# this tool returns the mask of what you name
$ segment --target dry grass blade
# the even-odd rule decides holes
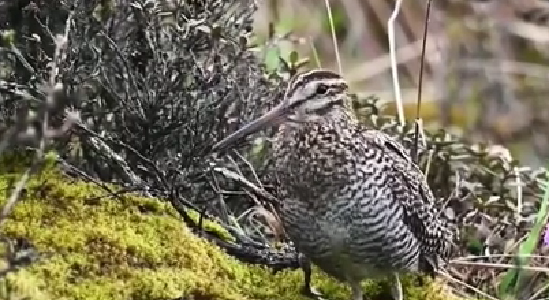
[[[451,261],[456,262],[467,261],[475,259],[498,258],[516,258],[521,257],[536,258],[540,258],[549,259],[549,256],[539,255],[528,255],[502,254],[493,254],[489,255],[474,255],[456,258]]]
[[[549,273],[549,268],[540,267],[522,266],[518,266],[514,264],[492,263],[477,262],[461,261],[457,261],[453,260],[449,263],[453,265],[470,266],[478,266],[487,268],[502,269],[518,269],[537,272]]]
[[[455,278],[449,274],[445,272],[437,271],[438,275],[442,275],[445,278],[451,281],[461,285],[488,299],[493,300],[500,300],[486,293],[479,289],[460,280]]]
[[[402,0],[396,0],[395,7],[388,21],[388,36],[390,52],[393,87],[394,93],[397,109],[399,121],[401,126],[405,126],[405,119],[401,93],[400,88],[400,83],[398,77],[398,73],[396,57],[396,46],[394,24],[397,17],[399,13],[402,4]]]
[[[341,74],[343,74],[341,60],[338,44],[336,36],[333,18],[332,14],[332,10],[330,5],[329,0],[325,0],[325,4],[329,20],[330,28],[332,36],[333,43],[334,45],[334,50],[336,55],[336,59],[338,66],[340,75]]]

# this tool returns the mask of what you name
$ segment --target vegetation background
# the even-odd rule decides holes
[[[417,159],[441,207],[454,209],[462,230],[459,250],[448,271],[436,281],[425,280],[423,286],[412,276],[406,279],[406,293],[410,300],[475,299],[541,299],[549,296],[547,246],[543,238],[548,216],[549,192],[545,164],[549,156],[549,107],[547,103],[548,9],[546,0],[496,1],[432,0],[425,57],[421,62],[421,48],[427,1],[295,0],[200,0],[194,1],[156,0],[0,0],[0,255],[0,299],[302,299],[301,257],[284,235],[276,216],[268,138],[274,133],[267,131],[236,146],[230,153],[208,153],[213,144],[243,124],[261,115],[281,98],[289,77],[294,70],[321,67],[340,71],[352,86],[354,108],[363,123],[398,137],[408,147],[414,147],[418,86],[423,86],[419,116],[424,120]],[[342,300],[350,296],[347,288],[313,269],[313,282],[329,299]],[[366,281],[363,288],[371,299],[387,299],[383,282]],[[398,63],[398,87],[391,73],[391,54]],[[396,90],[402,92],[402,112],[399,108]],[[395,49],[391,52],[389,39],[394,33]],[[419,80],[420,64],[425,66],[423,81]],[[401,117],[411,121],[402,126]]]
[[[549,2],[540,0],[463,1],[458,0],[437,0],[432,2],[425,55],[421,115],[426,125],[440,126],[460,131],[472,141],[505,145],[526,164],[536,166],[544,163],[549,156],[548,129],[549,109],[547,105],[548,13]],[[255,30],[261,38],[270,39],[281,55],[286,56],[294,50],[311,59],[312,65],[338,70],[338,53],[343,73],[355,91],[380,95],[385,113],[396,114],[394,85],[392,80],[388,38],[389,32],[388,21],[393,13],[396,0],[329,0],[339,54],[334,44],[325,1],[309,0],[264,0],[255,18]],[[427,1],[408,0],[402,2],[394,23],[398,70],[406,119],[415,119],[422,42]],[[268,52],[266,61],[273,61]]]

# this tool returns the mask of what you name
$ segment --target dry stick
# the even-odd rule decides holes
[[[259,187],[263,189],[263,185],[260,180],[259,177],[255,171],[254,168],[250,162],[243,156],[237,151],[234,151],[237,156],[244,162],[249,169],[253,176],[255,180]]]
[[[479,262],[457,261],[453,260],[449,263],[453,265],[472,266],[476,266],[489,268],[496,269],[518,269],[537,272],[545,273],[549,273],[549,268],[538,267],[524,266],[520,266],[512,264],[485,263]]]
[[[242,176],[235,172],[221,167],[217,167],[213,169],[213,170],[224,175],[226,177],[237,181],[244,185],[250,189],[257,194],[263,197],[273,203],[277,203],[278,199],[265,190],[256,186],[256,185],[251,182]]]
[[[412,159],[416,162],[418,162],[418,136],[420,135],[420,131],[423,133],[423,130],[421,124],[420,114],[422,94],[422,88],[424,69],[424,63],[426,50],[427,32],[430,13],[431,4],[432,0],[428,0],[426,10],[424,26],[423,38],[422,43],[421,58],[419,74],[418,93],[417,99],[416,114],[415,130],[414,141],[414,145],[412,149]],[[424,134],[422,134],[423,139],[422,140],[425,146],[425,139]]]

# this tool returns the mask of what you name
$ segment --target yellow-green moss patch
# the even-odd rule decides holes
[[[2,234],[10,238],[22,238],[30,241],[41,255],[40,261],[24,269],[11,273],[0,281],[0,296],[6,295],[8,286],[12,299],[36,299],[105,300],[122,299],[145,300],[182,298],[189,299],[280,299],[284,300],[307,299],[298,293],[303,281],[300,271],[286,271],[273,275],[271,271],[260,267],[242,264],[227,255],[217,247],[195,236],[181,221],[175,210],[166,202],[129,195],[124,195],[117,198],[106,197],[106,192],[90,183],[72,181],[62,176],[53,168],[47,168],[41,175],[32,177],[8,220],[0,230]],[[330,300],[347,300],[350,296],[349,289],[316,271],[313,282]],[[439,300],[446,299],[432,287],[426,289],[408,288],[409,300]],[[6,203],[8,182],[19,177],[13,173],[5,172],[0,175],[1,203]],[[379,292],[378,284],[364,282],[365,290],[371,297]],[[206,225],[221,230],[214,222]]]

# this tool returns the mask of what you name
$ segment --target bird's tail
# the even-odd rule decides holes
[[[422,250],[423,255],[420,261],[420,270],[425,273],[432,276],[436,273],[436,270],[444,269],[451,257],[455,254],[458,249],[457,242],[459,238],[459,227],[456,220],[451,212],[445,211],[434,221],[435,225],[428,228],[426,239],[423,244],[424,246]]]

